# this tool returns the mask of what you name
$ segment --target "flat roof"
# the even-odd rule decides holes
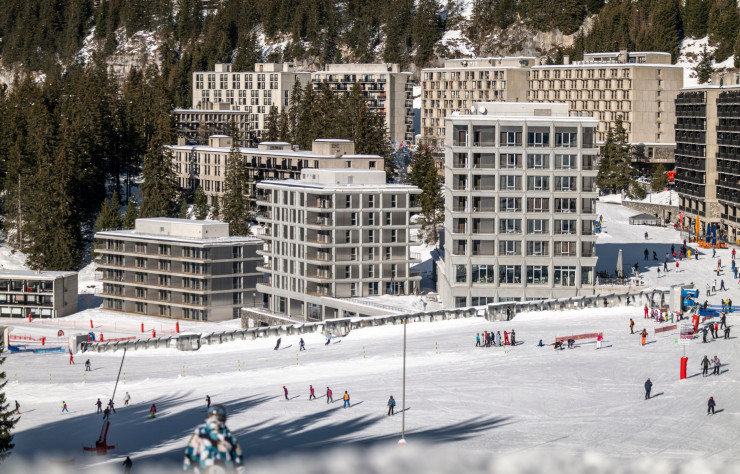
[[[53,279],[70,276],[77,275],[77,272],[73,271],[40,271],[40,272],[32,270],[16,270],[0,269],[0,278],[23,278],[46,279]]]
[[[481,70],[500,69],[527,70],[533,66],[500,66],[490,65],[488,66],[468,66],[445,67],[427,68],[423,68],[422,71],[437,71],[460,70]]]
[[[310,151],[301,150],[297,151],[287,150],[269,150],[254,148],[240,147],[239,149],[241,154],[248,154],[274,156],[304,158],[339,159],[350,157],[359,158],[369,157],[376,158],[382,158],[378,155],[342,155],[338,158],[334,155],[315,154]],[[229,153],[232,147],[211,147],[203,145],[167,145],[171,150],[192,151],[201,151],[219,153]]]
[[[101,237],[116,238],[145,239],[151,241],[178,242],[192,244],[208,245],[221,244],[250,243],[262,242],[262,240],[254,236],[235,236],[211,238],[197,238],[177,236],[170,236],[154,234],[149,234],[136,232],[132,229],[122,230],[101,231],[95,233],[95,238]]]
[[[683,66],[670,64],[648,63],[630,63],[594,62],[572,62],[571,64],[563,65],[544,65],[532,66],[531,69],[558,68],[568,68],[591,67],[639,67],[662,68],[678,68],[683,69]],[[597,77],[592,79],[598,79]],[[604,79],[610,79],[609,77]]]
[[[354,189],[366,191],[372,190],[381,191],[390,189],[417,191],[421,194],[421,190],[415,186],[407,184],[396,184],[392,183],[374,184],[326,184],[313,182],[309,182],[293,179],[287,179],[283,180],[269,180],[263,181],[257,184],[257,188],[270,187],[289,187],[296,188],[341,190]],[[347,169],[340,169],[340,171],[351,171]]]
[[[740,84],[735,84],[723,85],[721,86],[717,84],[701,84],[699,85],[691,86],[687,86],[680,89],[679,92],[684,91],[698,91],[705,90],[726,89],[740,89]]]
[[[651,54],[666,55],[670,55],[670,53],[657,51],[627,51],[627,55],[638,54]],[[584,53],[584,56],[616,56],[620,54],[620,52],[604,52],[600,53]]]
[[[592,117],[572,116],[544,116],[500,115],[478,115],[470,114],[464,115],[461,114],[446,116],[444,120],[478,120],[501,121],[536,122],[573,122],[575,123],[590,122],[598,124],[599,120]]]

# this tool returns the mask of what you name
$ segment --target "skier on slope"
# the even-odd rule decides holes
[[[344,392],[343,399],[344,403],[343,408],[351,407],[350,402],[350,397],[347,391]]]
[[[217,403],[208,410],[205,423],[197,427],[187,444],[183,464],[183,471],[189,472],[206,473],[243,472],[243,461],[242,452],[237,441],[225,424],[227,417],[226,408]]]
[[[641,340],[643,347],[646,343],[646,339],[648,334],[646,330],[647,329],[643,329],[640,334],[642,339]]]
[[[69,411],[67,405],[65,401],[63,401],[62,404],[62,413],[66,412],[68,413]]]
[[[705,354],[705,356],[701,363],[702,368],[703,372],[702,373],[705,378],[708,374],[708,370],[710,363],[710,362],[707,356]]]
[[[150,409],[150,418],[155,418],[156,416],[156,412],[157,410],[155,404],[153,403]]]
[[[516,340],[515,331],[513,328],[510,334],[511,336],[511,345],[514,346],[516,345]]]
[[[479,332],[476,336],[476,342],[475,346],[478,347],[482,346],[481,345],[480,337],[480,333]]]
[[[501,335],[500,331],[497,331],[496,338],[496,345],[500,347],[501,345]]]
[[[18,401],[16,399],[15,401],[15,414],[20,415],[20,405]]]
[[[274,350],[278,350],[280,346],[281,342],[281,338],[279,337],[278,339],[275,347]]]
[[[315,391],[312,385],[310,385],[310,393],[309,400],[313,400],[316,399],[315,392]]]
[[[305,347],[305,343],[303,339],[301,338],[300,337],[299,346],[299,351],[303,351],[306,350]]]
[[[714,366],[713,375],[720,375],[721,362],[720,362],[719,358],[715,355],[712,362]]]
[[[503,335],[504,337],[504,345],[509,345],[509,341],[508,332],[506,331],[505,330]]]
[[[649,311],[649,309],[647,305],[645,305],[644,308],[644,319],[648,319]]]
[[[85,363],[85,371],[91,371],[91,364],[89,359],[87,359]]]
[[[124,397],[124,406],[128,406],[129,402],[131,398],[128,392],[127,391]]]
[[[101,398],[98,398],[96,403],[95,404],[97,408],[96,414],[98,414],[102,413],[102,403],[100,399]]]
[[[109,406],[108,407],[112,413],[116,413],[116,411],[114,407],[114,403],[112,399],[110,399],[107,406]]]
[[[644,385],[645,387],[645,400],[650,399],[650,394],[652,386],[653,385],[650,379],[651,378],[648,378]]]
[[[289,400],[288,395],[288,390],[285,385],[284,387],[283,385],[284,395],[286,400]]]
[[[327,386],[327,391],[326,395],[327,399],[327,404],[332,403],[333,403],[333,394],[332,390],[328,387]]]
[[[705,327],[702,329],[703,339],[703,343],[707,343],[707,336],[708,332],[707,327]]]
[[[207,404],[207,409],[210,408],[211,404],[211,399],[209,395],[206,395],[205,400]]]
[[[103,412],[103,420],[105,420],[109,418],[110,414],[110,410],[107,406],[106,408]]]
[[[332,335],[331,333],[328,333],[327,338],[325,345],[329,345],[331,341]]]
[[[396,405],[396,403],[392,395],[391,395],[387,403],[388,409],[388,416],[393,416],[394,414],[394,409]]]
[[[710,397],[707,404],[708,408],[707,411],[707,415],[711,414],[715,414],[715,408],[716,404],[713,398],[713,397],[710,396]]]
[[[634,334],[634,322],[632,318],[630,318],[630,328],[631,334]]]

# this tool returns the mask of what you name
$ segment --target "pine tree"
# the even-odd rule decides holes
[[[254,71],[255,63],[262,61],[261,52],[257,43],[257,38],[255,34],[251,32],[238,41],[240,45],[237,49],[232,66],[232,72],[245,72]]]
[[[221,218],[221,214],[220,203],[218,195],[214,195],[212,199],[212,207],[211,211],[212,215],[212,218],[216,220],[220,220]]]
[[[426,243],[435,244],[438,240],[438,229],[444,218],[444,203],[442,195],[439,176],[437,172],[433,156],[429,147],[421,146],[412,159],[412,168],[409,174],[409,182],[423,191],[418,197],[421,203],[421,209],[420,217],[421,227],[420,234]]]
[[[104,200],[95,224],[95,230],[98,231],[118,229],[122,227],[122,219],[120,213],[120,201],[117,191],[114,191],[110,197]]]
[[[126,211],[122,221],[122,229],[133,229],[135,226],[135,221],[139,216],[139,211],[137,201],[135,197],[131,196],[128,201]]]
[[[6,372],[0,370],[0,461],[6,459],[10,454],[14,446],[12,431],[19,419],[16,415],[15,410],[10,408],[10,404],[6,397],[4,390],[7,384]],[[0,345],[0,366],[6,361],[3,355],[3,349]]]
[[[667,173],[665,168],[663,164],[659,164],[653,173],[650,185],[651,185],[651,191],[655,192],[659,192],[664,190],[668,186],[668,182]]]
[[[707,35],[707,24],[709,8],[709,0],[686,0],[682,12],[681,18],[685,35],[694,38],[701,38]]]
[[[270,109],[270,111],[266,120],[266,130],[264,131],[262,139],[267,142],[278,141],[280,133],[279,118],[277,107],[273,105]]]
[[[189,217],[189,206],[188,202],[187,197],[184,192],[183,194],[182,192],[182,198],[181,198],[179,215],[178,217],[182,219],[188,219]]]
[[[708,51],[706,46],[704,46],[699,61],[693,70],[696,72],[699,84],[703,84],[708,83],[714,71],[714,68],[712,64],[712,59],[710,54]]]
[[[194,196],[194,212],[195,218],[199,220],[203,220],[207,218],[209,209],[206,196],[201,186],[197,186]]]
[[[168,145],[172,143],[173,129],[170,114],[158,116],[155,132],[148,151],[144,159],[142,174],[143,182],[141,186],[142,202],[140,211],[141,217],[172,217],[178,214],[179,208],[179,189],[172,165],[172,151]]]
[[[433,59],[434,53],[434,48],[437,42],[441,37],[442,31],[439,18],[437,14],[437,0],[420,0],[417,4],[417,9],[413,25],[413,42],[415,47],[414,64],[419,67],[425,66]]]
[[[224,192],[221,204],[221,212],[224,222],[228,222],[231,235],[247,235],[249,230],[248,226],[249,208],[249,202],[246,193],[245,185],[247,181],[246,177],[247,173],[244,158],[241,154],[239,146],[238,133],[232,123],[231,129],[232,143],[232,148],[226,160],[224,183]]]
[[[736,0],[714,0],[708,15],[708,31],[710,40],[717,42],[718,46],[714,54],[716,62],[722,62],[732,54],[740,25],[740,19],[737,8]]]
[[[623,126],[623,122],[620,115],[615,122],[614,126],[609,128],[605,143],[602,148],[597,177],[597,185],[604,191],[611,193],[628,191],[632,180],[633,169],[631,163],[631,154],[629,145],[627,141],[627,133]]]

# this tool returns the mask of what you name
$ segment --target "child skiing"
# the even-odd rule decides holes
[[[644,385],[645,387],[645,398],[646,400],[650,399],[650,394],[652,386],[652,382],[651,382],[650,378],[648,378]]]
[[[131,397],[127,391],[124,397],[124,406],[128,406]]]
[[[643,346],[646,344],[646,339],[648,334],[646,330],[644,328],[640,334],[641,336],[641,342]]]
[[[312,385],[310,385],[310,393],[309,400],[313,400],[316,399],[315,393],[314,389]]]
[[[302,351],[306,350],[305,347],[305,343],[303,339],[301,338],[300,337],[299,346],[299,350]]]
[[[331,389],[328,386],[326,395],[327,399],[327,404],[332,403],[333,403],[333,398]]]
[[[481,346],[480,339],[480,334],[479,332],[476,336],[476,347],[480,347]]]
[[[281,342],[281,338],[278,338],[276,345],[274,349],[274,350],[278,350],[280,346]]]
[[[63,401],[62,404],[62,413],[66,412],[68,413],[69,411],[67,405],[65,401]]]
[[[602,333],[599,333],[597,337],[596,350],[600,349],[602,345],[603,335]]]
[[[349,396],[347,391],[346,390],[343,397],[344,403],[344,404],[343,408],[351,407],[350,402],[350,396]]]
[[[630,318],[630,328],[631,334],[634,334],[634,322],[632,318]]]
[[[100,399],[101,398],[98,398],[96,403],[94,404],[98,407],[97,408],[96,414],[98,414],[102,413],[102,403]]]
[[[150,418],[155,418],[156,416],[156,412],[157,410],[155,404],[152,404],[151,408],[150,409]]]
[[[87,359],[85,363],[85,371],[91,371],[91,364],[89,359]]]
[[[707,411],[707,415],[711,414],[715,414],[715,408],[716,404],[712,397],[710,395],[710,397],[707,404],[708,408]]]
[[[284,395],[286,400],[289,400],[288,395],[288,390],[285,385],[284,387],[283,385]]]

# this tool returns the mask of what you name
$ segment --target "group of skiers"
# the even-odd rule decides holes
[[[342,399],[344,403],[343,408],[351,408],[350,397],[347,390],[345,391]],[[326,403],[328,404],[334,402],[333,396],[333,392],[327,385],[326,390]],[[315,390],[312,385],[309,385],[309,401],[316,399]],[[288,388],[286,386],[282,386],[283,391],[284,395],[286,401],[290,400]],[[210,399],[208,399],[208,403],[210,403]]]
[[[511,332],[504,331],[502,341],[502,336],[500,330],[495,333],[493,331],[480,333],[476,333],[476,347],[487,347],[496,346],[500,347],[508,345],[516,346],[516,337],[515,330],[512,329]]]

